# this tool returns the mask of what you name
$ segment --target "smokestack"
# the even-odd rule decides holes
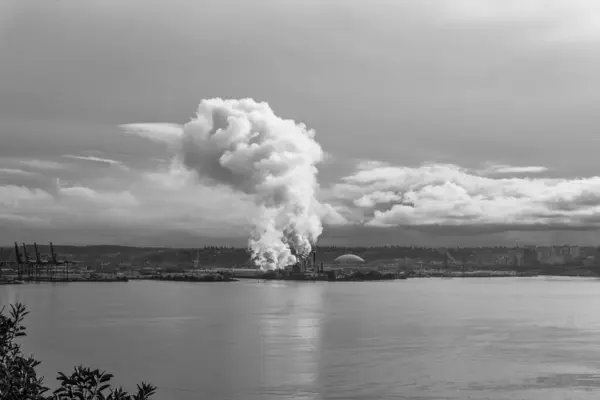
[[[316,261],[316,250],[314,250],[313,253],[313,268],[315,271],[319,269],[318,268]]]

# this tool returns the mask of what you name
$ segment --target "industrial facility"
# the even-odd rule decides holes
[[[29,246],[24,243],[20,245],[15,241],[13,251],[8,252],[4,251],[0,251],[0,283],[48,282],[67,282],[75,279],[82,280],[80,276],[81,271],[74,266],[79,262],[70,260],[59,260],[52,242],[49,243],[49,248],[50,254],[42,255],[36,242]],[[84,280],[98,280],[97,277],[89,276]],[[73,276],[73,272],[77,273],[77,276]]]

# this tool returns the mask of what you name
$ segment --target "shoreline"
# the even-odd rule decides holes
[[[552,273],[544,272],[540,273],[509,271],[483,271],[461,272],[440,272],[436,271],[412,273],[408,272],[382,272],[375,274],[359,274],[355,276],[347,273],[333,276],[322,275],[324,276],[301,275],[292,277],[274,276],[264,276],[264,273],[258,274],[232,274],[220,272],[199,274],[182,275],[124,276],[120,277],[110,276],[97,276],[86,278],[76,276],[67,278],[63,277],[54,278],[44,277],[24,277],[20,279],[16,276],[8,276],[0,277],[0,285],[32,284],[49,283],[75,283],[79,282],[94,283],[120,283],[145,280],[150,281],[195,282],[233,282],[253,280],[258,281],[285,281],[308,282],[358,282],[391,281],[414,279],[453,279],[494,278],[522,278],[543,277],[566,278],[600,278],[598,274],[588,271],[584,274],[572,272]]]

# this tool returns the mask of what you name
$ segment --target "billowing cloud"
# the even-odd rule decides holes
[[[370,226],[385,227],[405,227],[438,229],[469,230],[474,233],[484,231],[533,230],[544,229],[595,229],[600,227],[600,177],[565,179],[520,177],[496,178],[480,175],[454,165],[432,164],[414,168],[362,163],[354,174],[347,176],[332,188],[333,195],[353,221],[361,221]]]
[[[304,256],[308,254],[322,232],[321,214],[334,215],[331,211],[319,204],[315,197],[318,188],[316,165],[323,161],[323,151],[315,139],[315,132],[301,123],[278,117],[266,102],[257,102],[252,99],[226,100],[217,98],[201,101],[196,116],[181,129],[172,124],[132,124],[124,126],[126,132],[135,133],[153,140],[163,141],[176,146],[176,157],[189,169],[209,185],[222,185],[238,193],[250,196],[260,211],[253,216],[253,231],[248,242],[254,261],[262,268],[273,269],[296,263],[297,256]]]

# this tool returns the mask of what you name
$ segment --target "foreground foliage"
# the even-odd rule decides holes
[[[49,390],[43,383],[43,377],[37,377],[35,368],[41,363],[32,356],[24,357],[20,346],[15,340],[25,335],[25,328],[23,321],[28,312],[23,304],[10,305],[10,311],[5,316],[5,307],[0,308],[0,399],[7,400],[65,400],[69,399],[84,400],[148,400],[155,393],[156,387],[145,383],[137,386],[137,392],[133,395],[120,388],[113,388],[109,382],[114,376],[100,370],[77,366],[69,376],[59,372],[58,379],[61,386],[50,395]]]

